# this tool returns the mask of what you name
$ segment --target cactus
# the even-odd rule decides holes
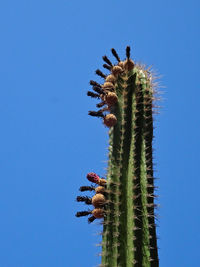
[[[109,128],[109,154],[107,175],[106,180],[93,172],[87,175],[88,180],[100,186],[96,187],[84,186],[80,188],[80,191],[94,191],[97,193],[91,198],[78,196],[77,200],[85,202],[87,204],[93,204],[94,208],[92,211],[78,212],[76,217],[92,214],[88,221],[91,222],[98,218],[103,218],[102,257],[102,262],[101,266],[114,267],[155,267],[159,266],[157,247],[156,228],[155,223],[154,182],[152,152],[153,126],[153,111],[154,89],[151,72],[140,65],[135,63],[130,57],[130,47],[126,47],[126,60],[121,61],[115,49],[110,50],[117,60],[117,64],[113,65],[106,56],[102,57],[106,64],[102,66],[109,70],[110,74],[106,75],[99,70],[95,73],[104,79],[104,84],[100,84],[94,81],[90,81],[94,92],[90,91],[86,94],[94,98],[100,99],[101,103],[97,104],[99,111],[89,111],[89,115],[98,117],[102,119],[105,126]]]

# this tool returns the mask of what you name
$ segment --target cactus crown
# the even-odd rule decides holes
[[[101,103],[97,103],[98,111],[89,111],[89,115],[98,117],[103,120],[103,124],[109,128],[109,160],[106,180],[93,173],[87,175],[88,180],[103,187],[103,190],[99,193],[95,190],[85,186],[82,190],[96,191],[96,195],[91,199],[78,197],[78,201],[82,201],[88,204],[93,204],[94,210],[87,212],[77,212],[78,217],[90,214],[89,223],[98,218],[103,218],[102,259],[102,266],[115,267],[129,267],[134,266],[141,267],[155,267],[159,266],[158,259],[157,244],[155,223],[154,182],[152,151],[153,127],[153,111],[154,90],[151,71],[135,63],[130,57],[130,47],[126,47],[126,58],[123,62],[119,57],[115,49],[110,49],[117,62],[114,66],[109,59],[104,55],[103,59],[106,63],[102,66],[111,72],[107,76],[98,69],[95,73],[104,79],[104,83],[100,84],[94,81],[90,81],[94,92],[88,91],[88,96],[99,99]]]

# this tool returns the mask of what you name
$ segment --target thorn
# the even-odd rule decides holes
[[[104,232],[99,232],[94,235],[98,236],[102,236],[105,235]]]
[[[157,216],[153,214],[147,214],[147,217],[157,219]]]
[[[105,242],[101,242],[94,245],[97,247],[102,247],[103,245],[104,243],[105,245]]]
[[[150,198],[158,198],[160,196],[153,194],[147,194],[147,197]]]
[[[142,229],[140,227],[134,226],[133,230],[136,231],[140,231]]]
[[[152,203],[148,203],[147,202],[146,207],[151,208],[158,208],[160,206],[157,204]]]
[[[119,232],[114,232],[113,235],[114,237],[118,237],[120,235]]]
[[[113,246],[114,247],[116,248],[120,246],[120,243],[114,243]]]

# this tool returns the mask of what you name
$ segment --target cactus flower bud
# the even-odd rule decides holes
[[[100,180],[100,178],[96,173],[92,172],[91,172],[87,174],[87,179],[91,182],[98,184]]]
[[[113,114],[107,114],[104,118],[104,124],[108,127],[112,127],[113,126],[117,123],[117,119],[115,115]]]

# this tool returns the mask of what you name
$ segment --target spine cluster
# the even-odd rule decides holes
[[[98,99],[97,110],[93,111],[89,111],[89,115],[102,119],[104,125],[109,128],[109,156],[107,174],[106,180],[93,173],[87,175],[88,180],[97,185],[97,187],[84,186],[80,188],[80,191],[94,191],[95,195],[91,198],[86,196],[77,196],[77,202],[83,202],[88,205],[93,205],[94,209],[89,211],[78,212],[75,216],[79,217],[91,214],[88,221],[91,222],[98,218],[103,219],[102,258],[102,266],[113,267],[159,267],[157,247],[156,229],[155,220],[155,211],[154,176],[152,151],[153,129],[153,102],[155,98],[151,71],[136,63],[130,57],[130,47],[126,47],[126,60],[121,60],[115,49],[111,49],[112,54],[118,63],[112,64],[107,56],[103,56],[104,63],[103,67],[109,71],[107,75],[97,69],[95,73],[105,80],[102,84],[95,81],[89,81],[93,91],[88,91],[86,95]]]

